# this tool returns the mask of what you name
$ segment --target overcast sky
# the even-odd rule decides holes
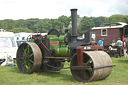
[[[83,16],[88,16],[88,17],[92,16],[96,17],[100,16],[104,16],[108,17],[114,14],[117,14],[128,15],[128,0],[0,0],[0,20],[5,19],[15,19],[13,20],[22,19],[37,18],[41,19],[48,18],[57,18],[62,15],[70,16],[70,9],[75,8],[79,9],[78,10],[78,14],[82,17]]]

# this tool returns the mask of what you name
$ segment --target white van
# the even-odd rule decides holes
[[[6,64],[10,62],[6,62],[9,60],[7,59],[12,59],[12,60],[16,58],[16,54],[17,50],[18,46],[17,48],[16,40],[14,38],[14,34],[15,33],[11,32],[0,31],[0,64],[1,66],[8,65]]]

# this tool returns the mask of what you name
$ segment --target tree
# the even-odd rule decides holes
[[[26,21],[26,25],[28,29],[33,30],[35,32],[37,32],[37,27],[33,26],[40,20],[36,18],[30,18],[32,19],[27,19]]]
[[[125,21],[128,25],[128,15],[123,17],[126,19],[125,20]]]
[[[0,20],[0,29],[4,29],[8,31],[14,30],[12,31],[16,32],[20,32],[17,30],[19,29],[21,33],[21,29],[23,31],[27,31],[28,28],[31,32],[32,29],[32,32],[47,32],[51,29],[56,28],[54,29],[64,30],[66,28],[71,28],[71,16],[67,17],[69,16],[65,16],[63,15],[61,16],[56,19],[46,19],[48,18],[43,19],[33,18],[25,20],[24,19],[14,20],[10,19]],[[78,14],[77,16],[78,21],[77,24],[77,28],[79,33],[83,33],[90,29],[94,26],[99,26],[104,23],[110,23],[119,22],[123,22],[128,23],[128,15],[113,15],[109,17],[102,17],[104,16],[96,17],[86,17],[88,16],[80,17]]]
[[[125,16],[123,15],[115,14],[117,15],[113,15],[109,17],[109,19],[111,23],[118,22],[127,22],[125,20]]]
[[[59,23],[60,21],[62,25],[67,28],[71,20],[71,18],[63,15],[59,17],[58,19]]]
[[[34,28],[38,29],[37,30],[37,32],[42,32],[42,30],[44,26],[44,21],[42,20],[38,21],[34,26]]]
[[[105,17],[102,16],[98,17],[91,17],[95,25],[95,27],[97,27],[104,23],[109,23],[109,21],[108,17]]]
[[[4,19],[6,20],[1,20],[0,23],[0,28],[3,29],[7,30],[7,31],[11,30],[14,26],[15,24],[14,20],[10,19]]]
[[[33,31],[27,28],[13,28],[11,31],[15,33],[24,32],[33,33]]]
[[[52,25],[52,29],[57,29],[61,31],[63,27],[63,23],[59,22],[58,19],[51,19],[50,22]]]
[[[51,28],[52,30],[52,24],[50,19],[44,19],[44,25],[42,29],[43,32],[48,32]]]
[[[15,26],[13,27],[18,28],[27,28],[26,22],[27,24],[26,20],[22,19],[18,19],[20,20],[15,20]]]
[[[80,26],[81,30],[80,33],[82,33],[82,34],[86,32],[86,31],[92,29],[90,28],[94,27],[94,23],[92,19],[88,17],[84,16],[81,20],[80,22]]]

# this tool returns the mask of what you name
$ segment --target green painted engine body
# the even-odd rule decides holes
[[[68,45],[66,45],[65,41],[64,43],[64,38],[67,34],[63,35],[60,35],[59,37],[56,35],[47,35],[48,40],[49,38],[50,44],[50,50],[51,50],[55,51],[53,52],[53,56],[60,57],[71,57],[70,49],[68,49]]]

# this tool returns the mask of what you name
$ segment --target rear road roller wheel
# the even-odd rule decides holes
[[[83,54],[83,66],[81,67],[78,66],[77,61],[77,54],[74,54],[74,55],[71,61],[70,67],[71,67],[70,69],[72,74],[75,79],[81,82],[86,82],[99,80],[104,79],[109,76],[112,70],[112,61],[108,54],[106,52],[102,51],[84,51]]]
[[[17,62],[17,65],[20,71],[27,74],[35,72],[39,70],[41,66],[42,58],[42,54],[40,50],[40,49],[37,44],[28,42],[29,43],[24,43],[21,45],[20,46],[18,49],[17,54],[17,60],[16,58]]]

